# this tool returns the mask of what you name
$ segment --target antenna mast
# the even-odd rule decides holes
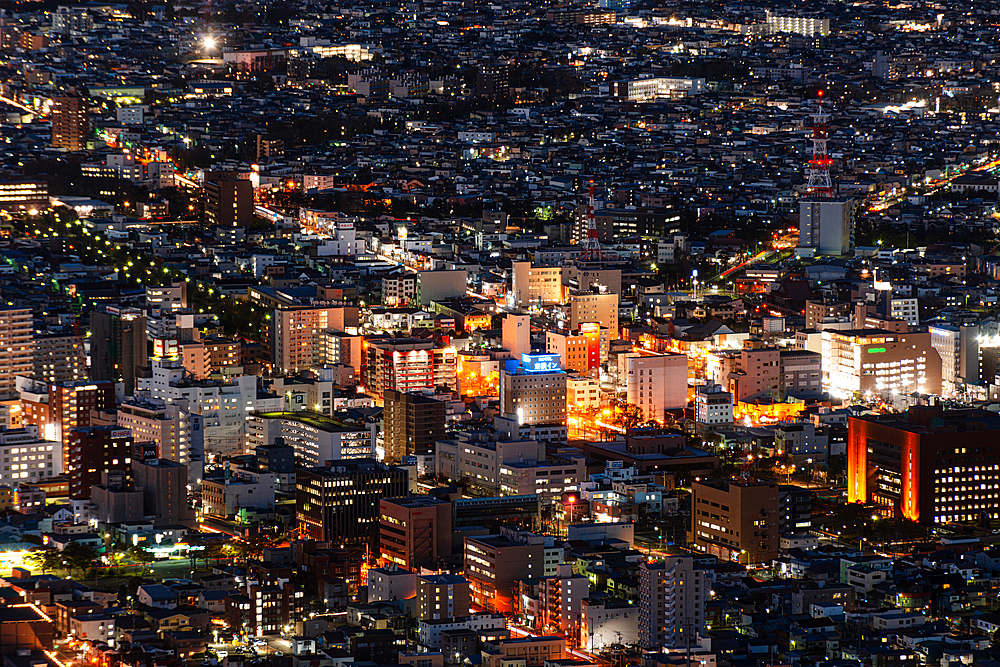
[[[818,91],[819,103],[816,112],[810,115],[813,121],[812,128],[813,155],[809,163],[809,178],[807,186],[807,194],[816,197],[831,199],[835,196],[830,171],[831,161],[827,153],[828,127],[827,123],[831,115],[824,113],[822,102],[823,91]]]

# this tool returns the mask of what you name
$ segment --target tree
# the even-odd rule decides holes
[[[142,565],[142,570],[145,570],[147,565],[151,563],[155,560],[154,556],[143,546],[139,545],[133,545],[127,553],[129,559]]]
[[[635,428],[643,422],[643,412],[642,408],[634,404],[623,402],[616,409],[613,419],[613,423],[617,426],[626,430]]]
[[[89,568],[93,567],[98,556],[98,552],[93,546],[77,542],[71,542],[62,550],[62,560],[68,571],[71,573],[75,570],[80,570],[82,576]]]
[[[33,550],[24,557],[25,562],[33,568],[37,568],[41,570],[43,574],[60,567],[63,563],[62,554],[52,546],[46,548]]]

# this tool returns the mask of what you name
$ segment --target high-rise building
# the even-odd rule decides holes
[[[639,643],[642,648],[681,647],[695,642],[705,623],[704,611],[706,598],[710,596],[711,583],[708,571],[698,568],[692,556],[669,556],[662,560],[651,563],[642,560],[639,567]]]
[[[546,331],[546,353],[559,355],[561,365],[568,371],[575,371],[581,373],[586,373],[600,365],[600,336],[598,327],[597,336],[582,332]]]
[[[77,381],[49,385],[48,392],[49,416],[52,427],[47,424],[36,424],[48,436],[51,428],[51,439],[60,441],[64,448],[64,470],[69,471],[71,462],[69,450],[71,445],[70,435],[74,429],[90,427],[92,411],[112,412],[115,406],[115,385],[111,382],[96,382]],[[100,483],[99,477],[95,483]]]
[[[732,394],[736,402],[750,402],[760,399],[778,399],[781,391],[780,366],[780,351],[776,348],[745,348],[740,350],[715,353],[708,355],[708,374],[714,383],[722,386],[724,390]]]
[[[156,525],[175,525],[193,519],[194,513],[188,502],[188,473],[187,466],[173,461],[160,458],[147,461],[132,461],[132,480],[135,487],[141,490],[143,499],[143,516],[153,516]]]
[[[57,334],[37,334],[31,339],[32,365],[32,377],[37,380],[48,382],[60,382],[80,380],[87,378],[87,370],[85,350],[80,338],[74,335]]]
[[[16,398],[17,394],[15,379],[18,375],[31,375],[33,359],[32,344],[32,309],[6,306],[0,309],[0,399]]]
[[[409,490],[407,473],[405,469],[385,465],[374,460],[338,461],[324,467],[299,468],[296,473],[296,516],[302,535],[319,541],[353,545],[378,544],[380,521],[380,500],[384,497],[395,498],[407,494]]]
[[[476,96],[494,99],[505,99],[510,96],[509,75],[509,62],[495,62],[481,65],[476,77]]]
[[[381,499],[380,504],[379,560],[387,565],[393,564],[403,568],[416,571],[422,565],[433,569],[451,558],[452,538],[452,505],[448,501],[426,496]]]
[[[1000,434],[1000,416],[993,412],[971,409],[945,411],[939,406],[910,407],[906,415],[848,417],[848,502],[874,503],[881,513],[927,524],[936,524],[1000,518],[1000,467],[994,463]]]
[[[854,224],[854,201],[850,199],[828,199],[808,198],[800,201],[800,226],[799,247],[815,249],[816,254],[827,255],[843,255],[851,249]]]
[[[86,150],[89,127],[87,100],[76,93],[68,93],[54,98],[50,116],[52,123],[52,146],[70,151],[79,151]]]
[[[941,358],[931,343],[931,334],[926,332],[896,333],[878,329],[824,330],[822,334],[822,368],[825,389],[835,396],[847,397],[859,393],[885,393],[908,394],[914,392],[925,394],[939,394],[941,390]]]
[[[185,465],[189,463],[191,430],[190,413],[181,406],[154,399],[147,401],[129,399],[117,407],[117,426],[131,430],[135,443],[155,443],[158,458]]]
[[[384,407],[384,445],[387,463],[400,464],[406,456],[414,454],[433,454],[435,441],[445,438],[446,406],[445,402],[418,392],[401,392],[394,389],[386,389],[383,395]]]
[[[369,339],[362,358],[362,381],[366,392],[381,399],[388,388],[404,392],[432,389],[444,386],[453,390],[457,389],[457,350],[451,346],[442,346],[427,339],[381,337]]]
[[[745,564],[769,563],[778,556],[779,537],[779,503],[778,486],[768,483],[742,480],[724,481],[703,479],[692,484],[691,497],[691,524],[688,541],[695,549],[715,556],[724,561]]]
[[[253,185],[250,180],[241,178],[235,172],[218,171],[205,173],[205,219],[208,226],[231,227],[247,227],[252,224],[254,211],[254,196]]]
[[[452,574],[429,574],[417,577],[417,619],[422,620],[442,620],[468,616],[471,600],[469,581],[463,576]]]
[[[332,305],[298,306],[275,309],[272,314],[271,333],[272,367],[275,372],[292,373],[306,370],[315,365],[321,365],[325,356],[324,341],[320,335],[328,330],[343,331],[349,328],[353,329],[358,326],[358,310],[357,306]]]
[[[130,431],[113,426],[97,426],[95,427],[75,428],[69,431],[68,442],[68,456],[65,468],[69,478],[69,490],[71,498],[90,498],[91,487],[102,483],[102,475],[114,471],[122,473],[125,479],[129,479],[131,474],[133,442]]]
[[[498,535],[464,537],[464,572],[471,585],[472,603],[489,612],[510,613],[514,608],[514,598],[517,581],[526,577],[544,575],[545,546],[544,537],[513,531],[507,531]]]
[[[514,359],[520,359],[522,355],[531,353],[530,327],[530,316],[522,313],[510,313],[505,315],[502,324],[502,347],[509,352]]]
[[[517,415],[519,423],[528,424],[565,423],[567,406],[566,401],[566,373],[560,368],[558,354],[538,354],[536,355],[523,355],[521,365],[513,372],[505,371],[501,373],[500,384],[500,406],[503,414]]]
[[[599,323],[608,329],[610,340],[617,340],[620,336],[618,315],[619,311],[619,295],[616,293],[580,290],[571,292],[568,298],[570,307],[570,316],[569,329],[578,330],[583,325],[589,323]]]
[[[653,420],[664,422],[666,411],[683,409],[687,406],[688,368],[688,359],[686,355],[678,354],[656,354],[641,353],[629,356],[625,359],[626,373],[627,401],[642,409],[644,420]]]
[[[126,395],[131,395],[135,388],[137,371],[148,364],[146,317],[140,309],[107,306],[103,309],[91,311],[91,378],[98,381],[123,382]]]

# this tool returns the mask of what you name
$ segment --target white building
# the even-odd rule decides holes
[[[191,380],[180,362],[174,359],[151,359],[152,378],[137,378],[137,390],[148,392],[147,397],[166,403],[185,405],[190,413],[201,415],[205,453],[230,454],[243,454],[249,414],[256,411],[276,411],[282,408],[283,396],[258,396],[257,376],[247,375],[235,376],[226,382]]]
[[[851,248],[854,223],[854,201],[849,199],[808,199],[800,202],[800,223],[799,248],[813,248],[818,255],[841,255],[848,252]]]
[[[905,321],[910,325],[915,326],[919,325],[919,306],[917,298],[893,297],[890,301],[890,318]]]
[[[639,572],[639,645],[646,650],[660,647],[683,646],[690,635],[692,641],[703,630],[705,601],[710,595],[710,579],[708,571],[697,568],[692,556],[669,556],[662,561],[653,563],[641,562]]]
[[[273,444],[278,437],[282,438],[285,444],[294,447],[296,457],[309,465],[322,466],[327,461],[376,457],[376,440],[377,424],[373,422],[362,426],[351,426],[317,413],[303,412],[299,413],[261,413],[250,415],[248,446],[252,450],[261,445]]]
[[[190,413],[179,405],[166,403],[160,400],[145,402],[133,398],[121,404],[117,411],[117,426],[131,430],[134,443],[147,442],[156,443],[159,457],[182,464],[188,464],[190,459],[190,438],[191,432]]]
[[[417,574],[402,568],[394,567],[390,568],[373,568],[368,571],[368,603],[384,601],[406,600],[415,597],[417,593]]]
[[[205,513],[217,516],[231,517],[241,508],[273,509],[275,498],[275,474],[235,468],[226,472],[224,477],[203,480],[202,489],[203,507]]]
[[[588,599],[582,600],[581,647],[591,652],[598,651],[613,644],[636,645],[639,641],[639,610],[637,606],[602,599]]]
[[[37,425],[27,425],[23,428],[0,431],[0,485],[12,487],[25,482],[32,483],[61,474],[63,470],[63,448],[61,443],[41,439]]]
[[[665,411],[685,408],[687,404],[688,368],[686,355],[674,354],[652,355],[645,354],[626,357],[626,377],[627,401],[642,408],[644,419],[662,421],[665,417]]]
[[[830,20],[821,18],[797,15],[781,16],[766,12],[768,32],[773,33],[789,33],[811,37],[826,36],[830,34]]]
[[[613,97],[625,99],[631,101],[647,101],[662,97],[682,97],[687,95],[700,94],[707,90],[705,78],[649,77],[610,83],[610,92]]]
[[[722,386],[715,384],[699,386],[695,399],[695,417],[697,422],[711,426],[726,425],[732,425],[734,420],[733,409],[733,397],[731,393],[723,391]]]

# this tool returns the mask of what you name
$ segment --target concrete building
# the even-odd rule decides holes
[[[36,334],[30,342],[32,367],[31,376],[35,379],[46,382],[61,382],[81,380],[88,376],[85,351],[81,338],[75,335],[53,334]]]
[[[140,309],[107,306],[102,309],[91,311],[91,378],[98,381],[124,382],[126,395],[131,395],[135,388],[138,369],[145,367],[148,363],[146,317]]]
[[[491,438],[485,433],[470,432],[466,433],[458,432],[447,440],[441,440],[436,443],[436,471],[438,475],[451,480],[465,480],[492,495],[500,495],[501,467],[506,464],[525,463],[534,464],[545,461],[545,446],[535,440],[525,440],[509,435],[495,434]]]
[[[514,359],[519,359],[525,354],[531,354],[530,327],[530,316],[523,313],[507,313],[504,318],[502,324],[502,347],[509,352]]]
[[[585,324],[597,323],[608,329],[610,340],[616,340],[620,337],[619,318],[619,293],[580,290],[571,292],[568,297],[570,309],[570,318],[568,328],[572,330],[578,330]]]
[[[442,385],[457,390],[457,350],[453,347],[440,347],[432,340],[409,338],[386,338],[370,338],[362,360],[362,381],[366,392],[382,400],[386,389],[395,389],[402,392],[419,391],[425,389],[433,390]]]
[[[852,249],[854,221],[854,201],[850,199],[818,199],[810,198],[801,201],[799,209],[800,223],[799,248],[811,248],[819,255],[843,255]]]
[[[275,473],[235,468],[231,470],[228,466],[223,473],[217,473],[203,479],[202,486],[203,513],[221,517],[233,517],[240,508],[273,509],[275,498]]]
[[[262,445],[274,444],[280,437],[284,444],[292,446],[296,456],[308,465],[323,465],[328,461],[338,461],[375,458],[377,424],[373,422],[355,426],[314,412],[264,412],[252,413],[249,417],[249,441],[250,450]]]
[[[566,379],[567,395],[567,406],[569,410],[597,410],[600,406],[600,383],[595,378],[576,375],[575,373],[567,373]]]
[[[14,487],[22,483],[32,483],[62,474],[63,470],[62,443],[41,439],[39,427],[30,423],[23,428],[0,430],[0,485]]]
[[[384,498],[380,500],[379,541],[379,562],[403,568],[415,570],[422,566],[434,568],[451,559],[453,534],[451,502],[424,496],[412,496],[403,498]]]
[[[434,442],[445,437],[445,427],[447,404],[423,393],[411,392],[404,393],[394,389],[386,389],[383,394],[384,410],[384,445],[387,463],[400,464],[406,456],[417,454],[434,454]]]
[[[870,503],[879,507],[879,512],[931,525],[1000,518],[998,511],[1000,472],[995,465],[984,465],[983,453],[992,452],[1000,430],[1000,417],[995,413],[982,410],[944,410],[939,406],[910,407],[907,413],[880,416],[848,417],[848,501]]]
[[[272,314],[271,333],[272,364],[275,372],[290,374],[306,370],[318,363],[324,355],[321,333],[332,330],[337,331],[355,330],[358,325],[358,310],[357,306],[333,305],[322,306],[298,306],[275,309]]]
[[[580,637],[583,623],[582,606],[589,594],[589,578],[580,574],[573,574],[573,563],[559,563],[554,567],[555,574],[538,577],[531,577],[519,582],[518,604],[520,613],[526,616],[529,626],[541,632],[558,632],[570,637]]]
[[[375,544],[380,535],[380,502],[383,497],[394,498],[406,495],[409,491],[406,469],[384,465],[374,460],[363,460],[335,462],[327,467],[297,468],[296,515],[301,534],[317,540],[339,544]]]
[[[467,615],[471,604],[470,583],[465,577],[453,574],[430,574],[417,577],[417,619],[422,620],[435,620],[450,619]]]
[[[551,457],[538,461],[518,461],[501,464],[499,468],[499,493],[504,496],[522,496],[536,493],[541,501],[547,503],[557,501],[567,492],[576,492],[587,477],[585,456]]]
[[[723,391],[721,385],[715,384],[699,385],[695,398],[695,419],[698,423],[714,428],[733,424],[734,419],[733,412],[733,394]]]
[[[621,602],[584,598],[582,602],[581,613],[582,617],[580,646],[590,652],[599,651],[613,644],[635,645],[639,643],[639,607]]]
[[[585,374],[599,366],[601,361],[601,344],[599,327],[590,326],[588,330],[575,332],[551,331],[546,331],[546,353],[558,355],[562,367],[568,371],[574,371]]]
[[[472,603],[486,610],[505,614],[513,611],[516,582],[526,577],[543,576],[545,553],[544,537],[531,534],[508,531],[502,534],[464,538],[464,572],[471,585]]]
[[[523,355],[521,364],[514,372],[502,371],[500,381],[500,401],[502,413],[517,415],[520,424],[565,423],[567,406],[566,401],[566,374],[560,367],[557,355],[548,354],[540,355]]]
[[[254,212],[254,198],[253,185],[249,179],[240,178],[236,172],[210,171],[205,173],[204,189],[205,193],[205,220],[208,226],[230,228],[239,227],[246,228],[252,224]]]
[[[644,649],[652,649],[683,646],[687,643],[695,643],[697,635],[702,632],[705,621],[704,611],[706,598],[710,595],[710,579],[708,570],[698,569],[692,556],[669,556],[661,561],[650,563],[642,561],[639,566],[639,644]]]
[[[887,394],[906,394],[917,392],[924,394],[939,394],[941,390],[941,359],[937,351],[931,344],[931,334],[926,332],[910,333],[896,333],[878,329],[827,331],[822,332],[822,365],[825,389],[837,397],[849,397],[857,393]]]
[[[94,426],[96,427],[73,428],[68,433],[68,453],[65,470],[69,478],[69,494],[72,499],[89,499],[92,486],[103,483],[102,476],[117,470],[126,480],[130,479],[133,447],[133,441],[130,431],[113,426]]]
[[[73,152],[86,150],[90,129],[87,100],[76,93],[69,93],[53,98],[51,112],[52,130],[51,143],[53,147]]]
[[[407,569],[392,566],[386,567],[372,568],[368,570],[368,603],[401,600],[408,600],[415,597],[417,593],[417,574]]]
[[[626,379],[627,401],[642,408],[644,420],[666,421],[666,411],[684,409],[687,405],[688,367],[688,359],[686,355],[678,354],[666,354],[660,355],[640,354],[626,358],[627,375]]]
[[[0,399],[8,399],[18,397],[14,379],[19,375],[31,375],[33,367],[32,330],[32,309],[9,306],[0,307]]]
[[[73,429],[91,426],[92,411],[113,412],[115,405],[115,385],[111,382],[94,382],[78,381],[48,385],[48,400],[50,412],[51,434],[49,424],[37,424],[42,432],[46,434],[47,439],[59,440],[63,443],[65,456],[64,461],[64,471],[70,472],[70,463],[69,451],[71,440],[70,435]],[[99,477],[92,483],[100,483]]]
[[[691,526],[687,540],[695,549],[716,556],[722,561],[749,564],[769,563],[778,556],[780,506],[777,486],[769,483],[738,480],[729,482],[705,479],[692,483],[691,502]]]
[[[826,18],[804,16],[800,15],[777,15],[767,11],[766,20],[768,31],[773,34],[788,33],[810,37],[828,36],[831,31],[830,20]]]
[[[418,272],[417,301],[423,306],[427,306],[433,302],[462,297],[466,296],[468,287],[467,282],[467,272],[463,269],[456,270],[445,270],[423,271]]]
[[[119,427],[129,429],[135,443],[155,443],[158,457],[184,465],[191,461],[191,417],[189,412],[180,406],[157,400],[145,401],[131,399],[120,404],[117,410],[117,423]]]
[[[153,517],[154,525],[177,525],[193,519],[195,514],[188,502],[188,470],[186,465],[162,458],[145,461],[132,461],[132,478],[134,486],[142,492],[143,515]]]
[[[539,307],[563,302],[562,267],[535,266],[530,262],[513,262],[512,292],[511,297],[513,301],[512,306],[520,308]]]
[[[780,385],[779,398],[784,399],[790,397],[805,399],[819,398],[823,395],[822,372],[822,354],[805,350],[781,350],[779,357],[779,373]]]
[[[723,389],[732,394],[735,402],[752,402],[759,399],[778,399],[781,392],[780,363],[780,351],[775,348],[745,348],[741,350],[709,354],[707,374],[713,383],[721,385]]]

